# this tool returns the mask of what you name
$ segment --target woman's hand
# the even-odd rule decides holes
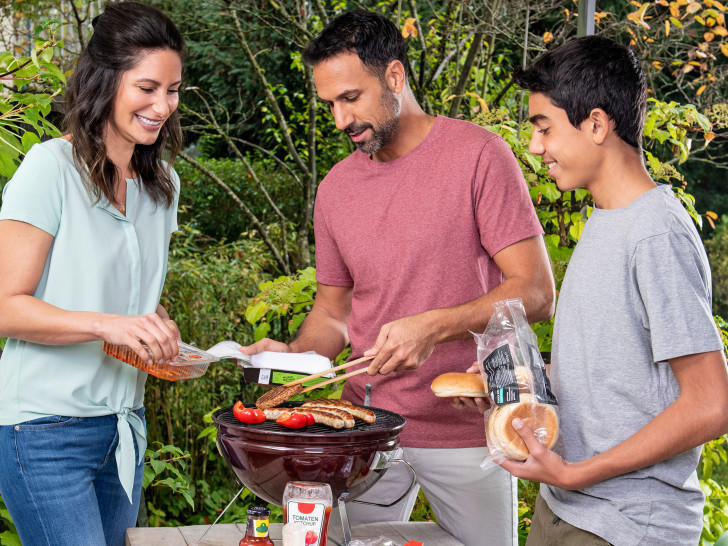
[[[125,345],[129,347],[144,361],[148,363],[155,361],[175,361],[178,354],[178,347],[179,331],[173,320],[163,318],[156,312],[143,315],[126,316],[122,315],[109,315],[100,322],[100,338],[114,345]]]

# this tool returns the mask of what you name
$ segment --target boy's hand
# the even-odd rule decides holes
[[[452,397],[451,402],[452,406],[456,409],[473,408],[483,414],[492,406],[492,400],[488,397]],[[465,373],[479,374],[480,372],[477,361],[467,369]]]
[[[577,466],[564,460],[557,454],[543,445],[533,433],[530,427],[523,420],[516,418],[512,422],[513,427],[525,443],[531,455],[524,461],[516,461],[499,456],[493,457],[496,462],[514,476],[531,481],[535,481],[555,486],[567,490],[579,489],[591,485],[579,477],[580,473],[576,472]]]

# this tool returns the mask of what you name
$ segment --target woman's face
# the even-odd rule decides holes
[[[104,140],[108,150],[118,150],[129,147],[133,149],[136,144],[151,145],[156,141],[162,126],[178,106],[182,69],[182,61],[177,52],[166,50],[149,50],[134,68],[124,72],[114,102],[111,116],[108,120]]]

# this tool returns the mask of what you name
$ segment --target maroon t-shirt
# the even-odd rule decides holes
[[[382,325],[405,316],[464,303],[484,295],[502,282],[502,274],[491,257],[501,250],[521,240],[543,233],[514,154],[500,137],[472,123],[438,116],[426,138],[407,155],[388,162],[377,162],[358,150],[334,167],[320,185],[315,204],[315,224],[317,280],[322,284],[353,287],[352,307],[348,328],[354,358],[373,345]],[[407,447],[444,448],[484,446],[485,442],[483,416],[472,410],[455,410],[448,399],[436,398],[429,387],[433,379],[444,372],[463,372],[477,359],[474,339],[441,343],[419,369],[371,377],[364,373],[347,380],[342,397],[362,404],[366,382],[372,384],[372,405],[402,414],[408,422],[399,439]]]

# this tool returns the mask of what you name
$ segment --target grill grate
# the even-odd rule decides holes
[[[217,410],[212,417],[221,424],[226,426],[250,431],[289,435],[294,434],[298,436],[318,436],[323,434],[330,435],[355,435],[362,432],[388,431],[402,428],[406,421],[400,414],[379,408],[366,407],[375,413],[376,419],[374,423],[368,424],[357,418],[354,427],[349,429],[337,429],[316,423],[300,429],[292,429],[282,426],[271,420],[256,424],[247,424],[239,421],[234,417],[231,406]],[[287,402],[277,406],[284,408],[294,408],[300,406],[304,402]],[[255,404],[246,404],[245,407],[255,407]]]

